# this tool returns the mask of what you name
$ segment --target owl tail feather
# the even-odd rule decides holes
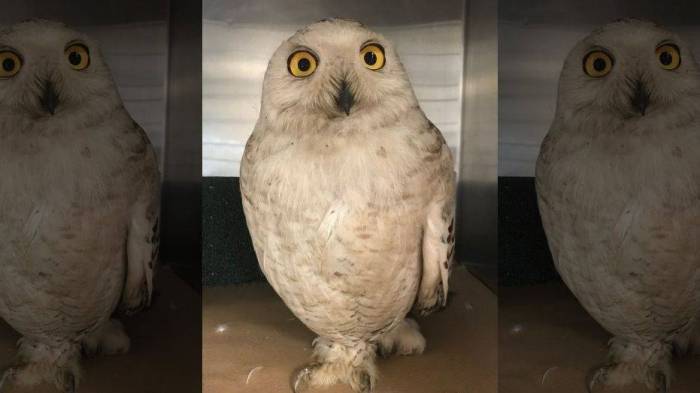
[[[25,338],[21,338],[18,343],[19,349],[15,366],[5,371],[0,386],[5,383],[10,382],[19,386],[33,386],[45,382],[55,385],[60,391],[68,393],[75,393],[81,375],[80,360],[80,347],[78,343],[70,342],[64,342],[48,344],[38,342]]]

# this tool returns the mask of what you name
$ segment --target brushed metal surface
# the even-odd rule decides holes
[[[457,231],[457,258],[466,262],[472,271],[494,291],[497,286],[497,248],[498,244],[497,227],[498,201],[497,178],[498,147],[498,52],[497,11],[496,2],[485,0],[469,0],[465,9],[465,55],[464,68],[461,143],[458,178]]]

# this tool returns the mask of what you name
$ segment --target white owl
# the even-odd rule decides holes
[[[159,176],[154,152],[146,135],[125,110],[96,43],[86,36],[53,22],[35,20],[0,29],[0,212],[0,316],[22,335],[17,362],[4,373],[0,385],[11,381],[20,385],[48,382],[67,392],[74,392],[79,379],[80,352],[124,353],[129,347],[129,340],[118,321],[110,318],[117,306],[130,313],[149,304],[152,286],[153,265],[158,254]]]
[[[670,384],[672,347],[685,351],[700,308],[700,147],[700,73],[687,45],[676,35],[649,22],[626,19],[602,27],[584,39],[570,52],[561,73],[556,114],[537,161],[536,179],[540,211],[556,266],[565,282],[588,312],[612,335],[608,363],[591,374],[588,381],[590,391],[598,383],[617,385],[637,381],[664,393]]]
[[[241,169],[241,185],[245,214],[261,269],[275,290],[298,318],[319,336],[314,342],[314,362],[300,371],[293,383],[295,391],[310,385],[327,385],[339,382],[349,383],[355,391],[370,392],[376,381],[375,354],[377,347],[385,353],[395,351],[401,354],[421,353],[426,343],[414,321],[405,317],[412,307],[423,315],[445,304],[454,242],[453,231],[455,181],[452,156],[439,130],[423,115],[406,74],[392,45],[382,36],[351,20],[331,19],[309,25],[281,44],[271,59],[265,76],[260,116],[245,151]]]

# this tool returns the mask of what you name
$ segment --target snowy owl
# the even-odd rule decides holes
[[[417,314],[427,314],[445,304],[454,243],[453,227],[455,180],[452,155],[439,130],[423,115],[407,76],[391,43],[357,22],[332,18],[307,26],[282,43],[271,58],[264,80],[261,113],[245,150],[241,171],[241,188],[247,222],[262,272],[290,309],[308,327],[318,335],[313,344],[313,362],[300,370],[292,382],[295,392],[309,386],[348,383],[357,392],[371,392],[376,380],[375,354],[395,352],[401,354],[421,353],[426,345],[415,321],[405,317],[412,307]]]
[[[110,318],[117,307],[129,314],[149,304],[152,287],[152,275],[158,247],[159,177],[155,154],[145,133],[131,118],[124,107],[96,43],[89,38],[58,23],[40,20],[33,20],[0,29],[0,281],[0,316],[21,335],[16,363],[4,372],[0,385],[10,382],[25,386],[48,381],[67,393],[75,390],[79,380],[80,352],[122,353],[129,349],[129,340],[118,321]]]
[[[536,177],[539,206],[556,266],[567,285],[590,314],[612,335],[608,363],[590,373],[588,383],[590,391],[597,384],[620,385],[638,381],[660,392],[666,392],[670,382],[672,349],[682,353],[687,349],[700,308],[700,108],[700,73],[687,45],[676,35],[649,22],[626,19],[602,27],[584,39],[570,52],[561,72],[556,116],[543,144],[537,164]]]

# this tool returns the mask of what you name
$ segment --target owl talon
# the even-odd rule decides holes
[[[664,373],[660,372],[659,371],[656,375],[656,392],[659,393],[667,393],[669,389],[669,379]]]
[[[311,365],[305,366],[298,371],[297,371],[292,380],[292,389],[293,393],[300,393],[304,391],[308,388],[310,380],[313,374],[313,372],[318,366],[316,363]]]
[[[598,368],[591,371],[588,375],[586,379],[586,385],[588,393],[593,393],[596,385],[601,384],[605,384],[610,366],[603,366]]]
[[[2,377],[0,377],[0,392],[2,392],[2,390],[6,383],[13,379],[14,376],[16,372],[16,370],[14,367],[10,367],[3,372]]]
[[[373,389],[372,377],[371,377],[369,373],[365,372],[361,372],[360,376],[359,377],[359,393],[371,393]]]
[[[61,379],[62,383],[62,388],[61,390],[66,393],[75,393],[76,391],[76,378],[74,374],[70,372],[64,372]]]

